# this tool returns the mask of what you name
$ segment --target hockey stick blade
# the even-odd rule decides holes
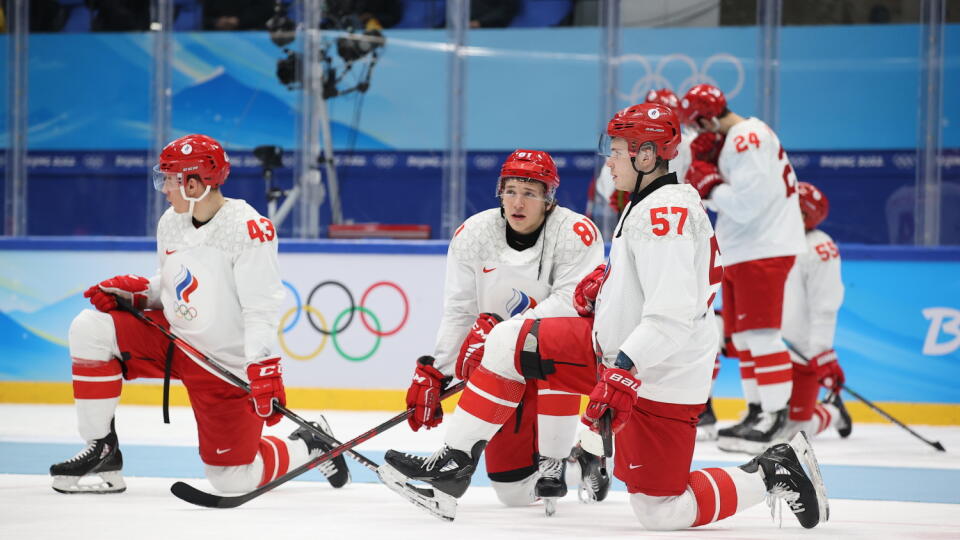
[[[323,463],[340,455],[367,440],[402,422],[413,413],[414,409],[410,408],[354,438],[330,450],[313,458],[302,465],[268,482],[245,494],[233,496],[211,494],[197,489],[183,482],[177,482],[171,486],[171,492],[180,499],[195,505],[210,508],[235,508],[299,476]],[[441,394],[440,399],[443,400],[461,391],[465,386],[466,382],[461,382],[449,388]]]
[[[457,499],[436,489],[416,487],[410,484],[410,479],[388,464],[382,464],[376,471],[382,482],[392,490],[435,517],[448,521],[453,521],[456,515]]]

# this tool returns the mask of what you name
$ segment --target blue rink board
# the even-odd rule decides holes
[[[960,490],[955,489],[960,483],[960,470],[895,467],[872,467],[837,465],[820,465],[829,497],[840,499],[878,500],[912,502],[960,504]],[[202,478],[204,468],[194,447],[168,446],[123,445],[125,476],[139,476],[181,478]],[[0,474],[46,474],[50,465],[73,456],[80,448],[79,444],[0,442]],[[347,458],[354,482],[373,483],[378,481],[374,473]],[[738,466],[746,459],[731,461],[694,461],[691,468]],[[489,486],[490,482],[485,473],[485,466],[481,460],[480,469],[474,476],[472,486]],[[375,462],[383,462],[384,451],[370,451],[363,454]],[[299,479],[309,481],[321,481],[320,472],[308,472]],[[611,489],[625,491],[625,484],[615,479]]]

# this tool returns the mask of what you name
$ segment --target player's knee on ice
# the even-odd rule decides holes
[[[505,506],[512,507],[526,506],[535,502],[536,498],[534,490],[538,476],[536,472],[521,480],[514,482],[504,482],[490,481],[498,498]]]
[[[485,350],[481,364],[486,369],[496,374],[512,380],[523,380],[522,375],[517,372],[515,360],[517,339],[524,320],[507,320],[495,326],[491,331],[485,343]]]
[[[263,474],[263,461],[258,455],[253,463],[247,465],[233,466],[219,466],[205,465],[205,473],[208,480],[215,489],[224,493],[245,493],[253,490],[259,485]]]
[[[634,493],[630,495],[631,506],[635,514],[645,529],[650,530],[675,530],[689,528],[695,522],[697,509],[695,498],[691,492],[688,490],[678,496],[651,496],[640,493]]]
[[[116,340],[116,333],[112,315],[89,309],[84,309],[72,320],[68,333],[70,356],[75,359],[90,360],[101,360],[106,361],[119,356],[119,352]]]

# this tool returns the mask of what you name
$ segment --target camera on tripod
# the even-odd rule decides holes
[[[324,39],[319,56],[323,65],[323,98],[327,99],[353,91],[364,92],[368,89],[371,72],[379,57],[379,50],[387,41],[378,28],[367,28],[356,11],[354,0],[326,0],[323,4],[323,16],[319,29],[336,32],[339,36],[335,39]],[[277,0],[274,16],[267,21],[266,27],[273,43],[282,48],[286,56],[277,61],[276,72],[279,81],[292,90],[303,84],[303,55],[285,47],[295,40],[297,25],[289,15],[289,4]],[[351,88],[341,88],[340,83],[353,64],[365,59],[369,59],[359,82]],[[334,49],[341,62],[335,62]]]

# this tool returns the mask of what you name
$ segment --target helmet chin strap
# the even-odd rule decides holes
[[[647,171],[643,171],[637,168],[636,161],[636,157],[631,157],[631,163],[633,168],[637,174],[637,178],[635,186],[632,192],[632,195],[639,193],[643,177],[650,174],[656,170],[659,161],[655,159],[653,167]]]
[[[183,184],[180,184],[179,188],[181,196],[187,201],[189,201],[189,205],[188,214],[192,217],[196,203],[204,199],[209,193],[211,188],[210,185],[206,185],[205,190],[199,197],[195,198],[188,197],[185,192]]]

